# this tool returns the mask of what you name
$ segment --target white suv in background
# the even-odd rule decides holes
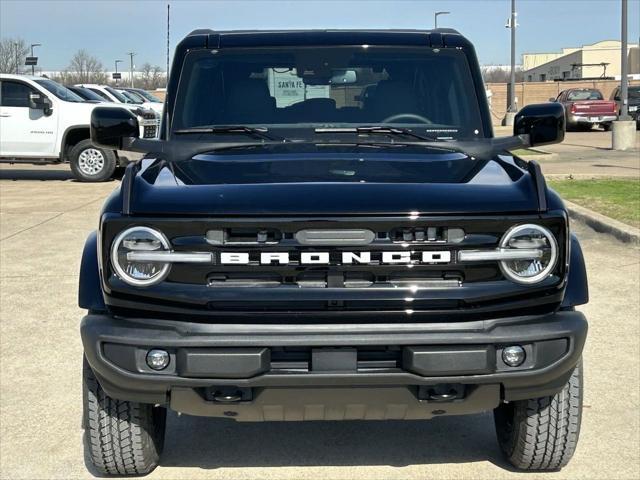
[[[132,154],[99,148],[92,144],[90,138],[90,122],[92,110],[97,106],[105,106],[105,104],[88,103],[65,87],[49,79],[31,76],[0,74],[0,163],[19,163],[46,164],[68,162],[74,175],[78,180],[94,182],[107,180],[112,176],[116,167],[125,165],[135,159]],[[149,122],[148,126],[141,123],[141,137],[152,138],[156,136],[159,117],[155,112],[143,111],[138,114],[140,122]],[[142,115],[151,117],[146,120]]]
[[[143,108],[152,110],[161,115],[162,113],[163,104],[159,104],[155,102],[151,102],[143,99],[145,101],[139,101],[140,96],[133,97],[128,94],[123,93],[124,89],[122,88],[115,88],[107,85],[91,84],[77,84],[74,86],[82,87],[90,90],[104,98],[107,101],[130,105],[136,105]]]

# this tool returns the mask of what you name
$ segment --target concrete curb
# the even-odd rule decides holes
[[[599,232],[609,234],[621,241],[627,243],[640,243],[640,229],[628,225],[606,216],[591,210],[568,201],[564,200],[565,205],[571,217],[578,220],[582,221],[595,230]]]

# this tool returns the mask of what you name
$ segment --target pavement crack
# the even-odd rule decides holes
[[[0,238],[0,242],[10,239],[16,236],[50,222],[68,213],[74,212],[99,201],[103,200],[103,197],[99,197],[92,200],[67,211],[58,213],[58,214],[48,218],[34,225],[25,228],[19,231],[5,237]]]

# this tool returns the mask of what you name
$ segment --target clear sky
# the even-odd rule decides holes
[[[475,44],[481,64],[507,64],[509,60],[509,30],[503,27],[510,13],[510,0],[369,0],[355,1],[321,0],[277,1],[265,0],[224,0],[212,1],[171,0],[171,51],[184,35],[196,28],[228,29],[379,28],[432,28],[434,11],[451,11],[450,15],[439,17],[439,26],[456,28],[471,39]],[[75,51],[83,47],[101,60],[110,70],[115,59],[129,60],[125,52],[137,52],[136,65],[148,62],[164,67],[166,63],[166,0],[92,0],[70,1],[46,0],[0,0],[0,37],[23,37],[27,43],[43,43],[36,51],[43,71],[63,69]],[[603,40],[620,38],[621,0],[516,0],[519,21],[517,54],[519,63],[520,53],[557,51],[564,47],[578,46]],[[640,34],[640,0],[629,0],[629,41],[637,44]]]

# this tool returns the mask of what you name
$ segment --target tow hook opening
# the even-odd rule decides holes
[[[220,403],[234,403],[250,401],[253,399],[253,388],[227,387],[229,386],[221,387],[213,386],[204,389],[204,395],[205,400]]]
[[[466,386],[459,384],[438,384],[436,385],[418,386],[418,399],[420,400],[439,403],[452,402],[452,401],[464,399],[466,395]]]

